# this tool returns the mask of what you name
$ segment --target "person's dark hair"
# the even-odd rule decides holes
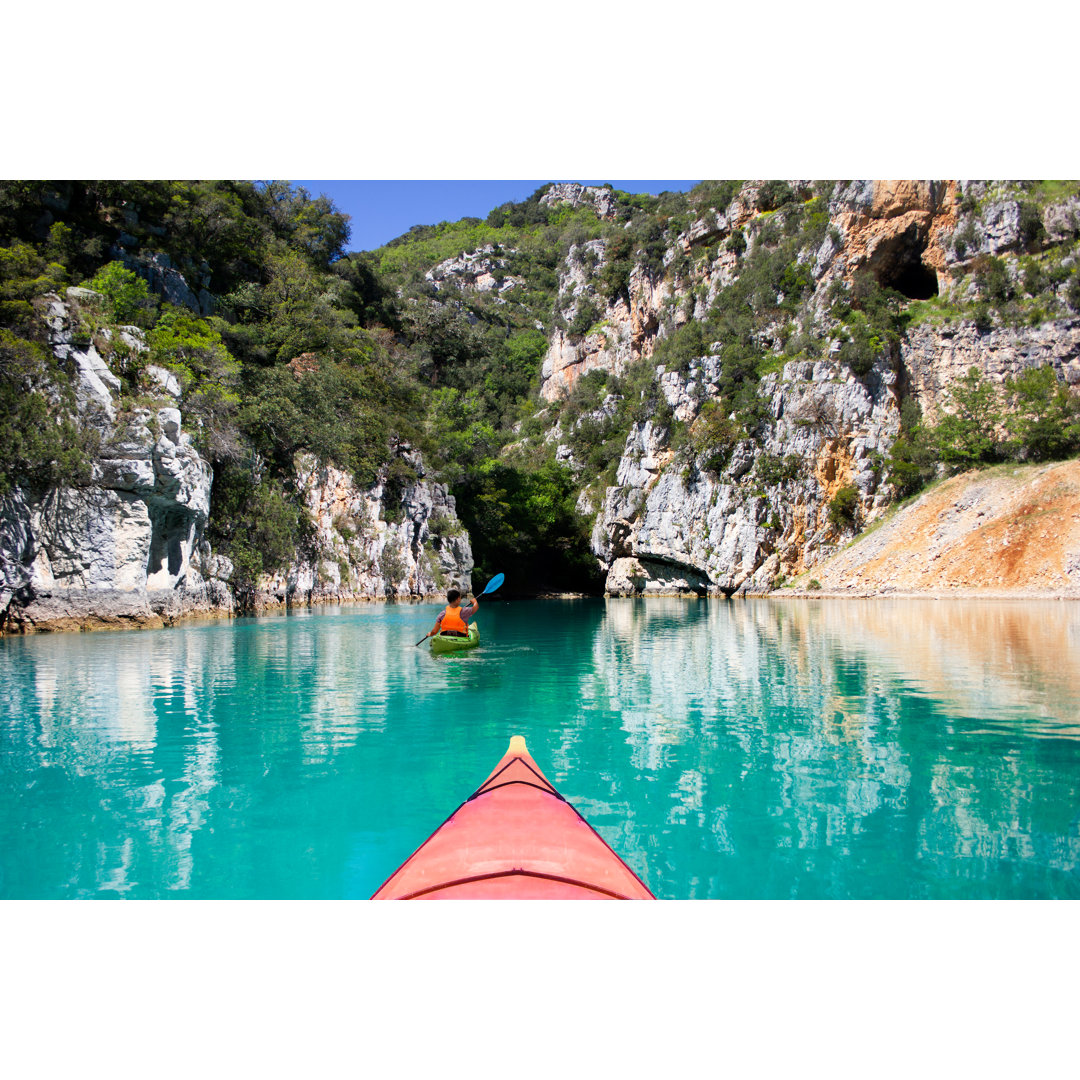
[[[447,598],[448,602],[452,603],[455,601],[460,599],[461,595],[460,591],[457,589],[450,589],[447,593]]]

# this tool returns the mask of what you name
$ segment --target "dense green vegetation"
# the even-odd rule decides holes
[[[76,427],[69,399],[46,404],[38,387],[44,378],[63,389],[72,376],[50,360],[41,320],[32,314],[44,293],[81,284],[105,296],[103,306],[84,299],[77,304],[78,334],[94,343],[124,384],[123,407],[133,409],[154,403],[154,388],[142,375],[149,362],[175,371],[185,392],[185,416],[215,470],[211,524],[213,541],[232,556],[249,580],[260,570],[277,568],[310,537],[295,489],[294,453],[303,448],[354,471],[361,482],[370,482],[390,456],[392,439],[413,437],[424,415],[409,359],[391,338],[368,329],[385,312],[383,292],[363,260],[343,255],[348,220],[327,201],[280,183],[6,182],[0,185],[0,273],[5,335],[0,361],[1,425],[23,436],[4,438],[3,482],[40,483],[85,479],[90,435]],[[168,301],[163,272],[171,269],[189,285],[208,284],[214,307],[209,315]],[[117,328],[133,324],[145,332],[149,353],[134,356]],[[310,352],[315,362],[293,371],[288,362]],[[47,414],[53,423],[30,422]]]
[[[610,484],[631,426],[648,421],[661,428],[686,468],[721,473],[740,440],[760,438],[768,424],[759,381],[788,361],[834,356],[859,379],[871,380],[896,363],[901,336],[922,320],[971,319],[980,332],[1080,312],[1080,278],[1074,241],[1046,247],[1038,207],[1068,192],[1047,184],[1022,187],[1020,224],[1025,250],[1009,260],[979,254],[962,267],[952,297],[915,301],[864,273],[814,299],[813,260],[827,237],[839,243],[827,211],[833,185],[768,181],[757,191],[757,212],[742,228],[707,235],[687,251],[676,240],[693,222],[728,208],[742,187],[739,181],[704,182],[685,194],[637,195],[607,189],[604,216],[587,200],[576,207],[546,199],[550,186],[479,217],[416,227],[375,252],[347,253],[348,221],[331,203],[282,182],[0,182],[0,488],[86,482],[100,435],[93,424],[76,423],[72,373],[46,347],[44,297],[74,285],[88,288],[72,304],[76,341],[94,344],[122,383],[121,409],[129,413],[167,403],[145,369],[152,363],[174,372],[183,390],[185,423],[215,470],[210,539],[238,565],[240,591],[315,542],[296,487],[296,454],[303,449],[352,472],[361,485],[386,475],[390,516],[414,473],[399,454],[405,445],[420,450],[430,474],[450,485],[477,557],[479,579],[500,569],[525,588],[590,589],[598,584],[588,545],[589,521],[576,511],[578,491]],[[889,460],[889,478],[901,493],[915,492],[937,469],[1004,460],[1042,460],[1080,450],[1076,401],[1042,368],[996,389],[973,375],[953,387],[949,413],[932,429],[904,402],[902,432]],[[640,277],[676,283],[683,297],[664,304],[654,353],[616,375],[597,370],[579,379],[566,399],[546,405],[538,397],[540,367],[551,336],[558,329],[572,342],[608,332],[608,305],[628,302]],[[719,399],[706,402],[692,428],[677,421],[655,378],[656,367],[687,374],[711,354],[718,366]],[[784,483],[798,475],[799,460],[760,454],[749,480],[757,486]],[[829,510],[836,525],[857,523],[851,494],[841,490]],[[735,272],[723,289],[709,282],[721,255]],[[144,353],[124,342],[123,326],[139,327],[148,347]],[[972,223],[953,237],[957,252],[979,243]],[[559,441],[571,449],[569,463],[555,460]],[[970,199],[971,223],[985,201]]]
[[[968,468],[1005,461],[1034,462],[1059,459],[1080,453],[1080,400],[1061,383],[1049,365],[1030,369],[998,386],[986,379],[976,366],[948,389],[947,408],[935,426],[925,423],[912,402],[904,402],[901,437],[894,443],[889,460],[889,478],[901,496],[915,493],[936,474],[939,462],[953,468]]]

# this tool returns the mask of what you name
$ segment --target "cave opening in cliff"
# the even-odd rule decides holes
[[[892,281],[887,283],[908,298],[914,300],[927,300],[938,294],[937,276],[935,272],[923,264],[920,259],[908,263],[903,267]]]
[[[875,269],[875,275],[880,285],[896,290],[911,300],[928,300],[938,294],[937,274],[921,260],[926,244],[920,241],[917,235],[908,234],[900,238],[902,244],[890,253],[892,257],[882,261],[881,265]]]

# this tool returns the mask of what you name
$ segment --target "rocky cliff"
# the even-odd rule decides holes
[[[575,458],[574,425],[602,425],[613,412],[612,396],[572,423],[561,422],[546,436],[558,443],[558,458],[578,468],[584,490],[579,508],[596,515],[591,541],[611,594],[768,592],[831,554],[837,545],[877,519],[895,498],[884,463],[901,429],[901,402],[910,398],[929,422],[949,410],[949,387],[974,367],[996,386],[1030,368],[1050,365],[1063,385],[1080,389],[1080,336],[1073,288],[1080,221],[1077,196],[1035,203],[1014,185],[947,181],[863,181],[821,185],[792,181],[781,207],[771,208],[760,182],[745,183],[726,207],[692,223],[665,252],[660,272],[635,265],[623,294],[606,300],[601,285],[611,240],[594,240],[571,249],[559,274],[566,324],[587,304],[597,313],[593,325],[575,334],[565,324],[554,329],[542,373],[541,398],[558,405],[590,371],[622,377],[633,364],[646,363],[689,322],[705,319],[715,300],[787,235],[801,245],[788,279],[805,291],[800,304],[784,306],[783,284],[766,303],[777,311],[774,323],[756,331],[753,346],[767,370],[739,406],[757,417],[732,436],[737,417],[730,385],[724,393],[725,333],[712,324],[718,339],[693,358],[656,364],[651,378],[670,410],[665,416],[631,424],[611,482],[599,484]],[[902,331],[888,341],[873,327],[861,363],[851,360],[862,318],[839,317],[863,281],[889,292]],[[855,496],[842,518],[829,506],[841,488]],[[812,230],[800,203],[815,209],[820,225]],[[718,455],[717,436],[729,443]]]
[[[755,445],[746,440],[735,447],[728,464],[715,473],[701,466],[692,455],[675,453],[666,443],[666,430],[648,422],[632,429],[618,467],[615,485],[607,488],[593,531],[593,549],[608,571],[606,589],[613,594],[693,592],[725,595],[768,592],[780,578],[798,573],[828,549],[836,533],[828,518],[828,503],[843,484],[854,485],[870,519],[889,503],[882,485],[881,454],[898,432],[899,418],[895,397],[895,376],[889,371],[868,386],[852,377],[843,378],[835,365],[821,362],[793,362],[763,380],[758,392],[767,405],[768,419]],[[703,403],[715,396],[715,360],[707,358],[686,377],[659,374],[660,384],[676,415],[693,424]]]
[[[0,619],[6,629],[26,630],[161,625],[185,613],[232,610],[232,596],[215,574],[203,534],[209,515],[212,471],[183,429],[178,384],[164,369],[149,367],[148,378],[160,391],[138,407],[121,409],[118,399],[121,383],[93,342],[78,341],[74,311],[91,296],[87,290],[69,289],[67,300],[50,296],[46,313],[50,345],[58,358],[75,369],[79,421],[98,432],[100,443],[89,485],[33,491],[16,489],[0,500]],[[122,330],[131,349],[145,348],[136,329]]]
[[[358,489],[351,475],[329,464],[320,465],[310,453],[298,455],[296,470],[304,504],[315,527],[315,541],[310,552],[283,571],[260,578],[255,605],[262,608],[289,603],[330,603],[366,599],[418,598],[444,593],[448,587],[471,588],[472,554],[468,536],[457,517],[455,501],[445,485],[425,479],[421,457],[403,445],[397,448],[394,461],[406,464],[412,476],[397,491],[391,479],[391,465],[384,468],[382,477],[371,488]]]
[[[182,391],[175,375],[153,364],[142,368],[140,396],[123,395],[121,380],[110,366],[112,338],[119,333],[127,353],[145,353],[146,345],[138,328],[100,329],[91,341],[80,331],[79,308],[101,299],[84,288],[45,298],[48,341],[57,359],[73,372],[79,423],[97,433],[97,447],[87,484],[35,490],[16,488],[0,499],[0,628],[8,632],[166,625],[184,616],[236,613],[238,602],[234,567],[228,558],[213,553],[204,535],[211,510],[212,469],[184,428]],[[470,587],[471,549],[446,486],[425,479],[423,461],[401,444],[375,485],[361,490],[347,473],[300,454],[297,471],[302,498],[314,526],[314,542],[280,573],[262,575],[242,603],[256,609],[282,604],[419,596],[442,592],[450,583]]]

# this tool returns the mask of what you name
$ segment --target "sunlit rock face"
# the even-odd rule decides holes
[[[844,329],[831,313],[835,294],[863,274],[910,300],[970,301],[978,295],[972,268],[979,257],[1003,258],[1016,288],[1021,274],[1019,259],[1080,234],[1080,201],[1073,197],[1039,207],[1041,239],[1024,232],[1022,203],[1002,183],[936,181],[845,181],[833,185],[827,208],[829,229],[818,250],[798,256],[811,269],[813,287],[795,330],[814,330],[822,344],[817,358],[792,360],[762,379],[756,390],[763,419],[754,433],[719,455],[702,452],[699,421],[706,406],[722,406],[736,419],[734,407],[719,393],[721,340],[677,370],[655,369],[655,384],[690,443],[673,440],[673,424],[657,419],[632,426],[618,463],[615,483],[605,489],[581,471],[582,507],[593,518],[592,545],[611,595],[765,593],[820,563],[879,518],[896,496],[887,479],[889,454],[901,428],[901,400],[912,399],[930,424],[949,409],[949,389],[973,367],[998,387],[1031,368],[1050,366],[1061,383],[1080,393],[1080,319],[1064,315],[979,328],[970,316],[918,320],[859,377],[840,360]],[[704,319],[720,290],[736,282],[745,260],[729,243],[735,237],[751,253],[769,220],[782,223],[784,210],[762,213],[763,183],[747,181],[723,212],[710,211],[684,231],[663,261],[685,258],[680,271],[653,276],[636,266],[626,295],[605,303],[596,283],[607,255],[603,240],[570,249],[561,271],[559,291],[573,303],[562,312],[569,321],[585,302],[600,312],[599,322],[577,337],[564,327],[553,331],[542,374],[541,397],[554,402],[571,392],[582,375],[598,369],[620,377],[632,362],[652,357],[658,342],[689,318]],[[568,430],[552,430],[559,460],[575,466]],[[762,331],[760,348],[779,354],[780,324]],[[795,199],[811,197],[809,182],[791,181]],[[842,491],[847,508],[838,512],[831,504]],[[1069,254],[1061,263],[1066,273],[1076,260]],[[606,404],[586,417],[599,422]]]
[[[87,486],[12,491],[0,499],[0,627],[9,632],[166,625],[183,616],[235,613],[235,569],[227,557],[213,552],[206,538],[213,473],[184,425],[182,392],[174,376],[160,367],[147,369],[161,393],[156,407],[122,408],[119,381],[93,344],[77,343],[72,305],[95,298],[87,289],[71,289],[68,298],[51,297],[46,312],[50,343],[57,357],[75,372],[75,395],[80,423],[96,431],[101,438]],[[407,480],[394,484],[388,463],[375,486],[360,490],[349,474],[301,453],[296,463],[301,492],[316,531],[315,551],[298,556],[283,572],[259,578],[253,606],[434,595],[452,586],[468,589],[473,562],[469,541],[447,487],[427,479],[421,457],[404,444],[393,455]],[[125,329],[125,342],[137,352],[147,349],[137,328]]]
[[[397,489],[389,480],[389,466],[383,469],[381,478],[369,488],[359,488],[349,473],[329,465],[319,465],[311,454],[298,454],[296,468],[304,503],[317,532],[313,557],[297,560],[283,572],[260,579],[256,606],[292,603],[329,603],[359,599],[416,598],[444,593],[449,587],[470,590],[473,559],[468,535],[457,516],[455,502],[446,485],[426,479],[420,456],[401,444],[394,459],[405,463],[415,477]]]
[[[596,369],[620,375],[631,362],[650,356],[654,347],[664,305],[674,299],[673,284],[665,280],[656,281],[640,266],[630,272],[627,297],[605,298],[598,289],[595,269],[605,258],[606,240],[594,240],[571,248],[560,272],[559,281],[560,294],[573,298],[566,315],[573,320],[583,304],[590,304],[601,314],[596,325],[579,336],[567,329],[555,328],[542,366],[540,396],[544,401],[557,401],[568,393],[580,377]]]
[[[93,345],[76,344],[70,307],[87,290],[75,290],[67,301],[54,296],[46,312],[50,342],[58,358],[68,362],[76,372],[75,394],[81,423],[99,432],[102,445],[92,465],[92,480],[87,486],[57,488],[35,492],[16,489],[0,500],[0,617],[10,629],[62,629],[132,625],[160,625],[182,614],[231,608],[231,597],[222,582],[204,574],[203,558],[210,553],[203,537],[209,514],[212,469],[193,445],[171,393],[163,399],[164,408],[121,411],[118,393],[120,384]],[[132,332],[132,345],[145,349],[136,331]]]
[[[901,368],[906,389],[920,404],[924,417],[932,423],[939,419],[949,386],[975,367],[991,382],[1000,387],[1009,378],[1015,378],[1028,369],[1048,365],[1052,366],[1059,380],[1068,386],[1080,389],[1080,319],[1059,319],[1033,327],[1013,328],[1003,327],[981,332],[971,323],[943,326],[924,324],[911,329],[901,345]]]
[[[726,465],[718,472],[678,461],[666,444],[666,432],[649,422],[630,431],[614,485],[607,490],[592,533],[593,550],[608,573],[606,589],[612,595],[692,592],[725,595],[769,592],[778,576],[797,574],[830,550],[837,531],[829,518],[829,503],[842,486],[855,488],[865,522],[872,521],[890,501],[882,483],[881,458],[900,428],[894,373],[886,369],[861,382],[832,362],[791,362],[760,382],[759,393],[769,417],[759,441],[736,444]],[[684,375],[659,373],[660,385],[674,412],[692,423],[705,403],[716,398],[717,359],[707,356]],[[749,485],[765,455],[779,471]]]

